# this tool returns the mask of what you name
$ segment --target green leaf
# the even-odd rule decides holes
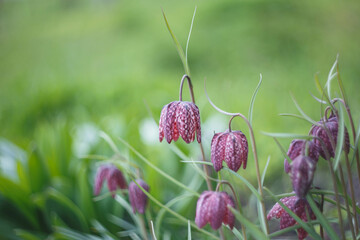
[[[324,229],[327,233],[329,235],[330,239],[335,239],[333,240],[339,239],[339,238],[324,216],[320,211],[317,206],[310,194],[307,194],[306,198],[309,203],[311,207],[311,208],[316,216],[317,220],[319,220],[320,224],[324,227]]]
[[[243,240],[244,239],[243,235],[238,231],[239,230],[234,227],[231,231],[233,232],[233,234],[238,238],[236,239]]]
[[[318,125],[318,123],[312,119],[306,114],[305,113],[301,108],[297,102],[294,96],[292,94],[291,96],[293,101],[295,105],[299,112],[304,118],[305,119],[310,123],[314,125]]]
[[[334,161],[334,170],[335,172],[340,162],[342,150],[343,150],[344,139],[345,135],[344,116],[344,111],[342,106],[340,103],[339,107],[338,116],[338,129],[337,142],[335,142],[336,146]]]
[[[292,117],[307,121],[303,116],[298,115],[290,113],[281,113],[283,114],[279,114],[279,116],[283,116]]]
[[[339,65],[337,61],[336,70],[337,76],[339,88],[340,88],[341,95],[345,102],[347,102],[346,97],[345,91],[342,81],[339,70]]]
[[[195,5],[195,7],[192,19],[190,28],[187,41],[186,45],[185,56],[186,63],[185,70],[186,68],[188,72],[186,72],[188,76],[189,75],[190,77],[190,71],[188,63],[188,48],[191,34],[193,26],[194,20],[196,13],[197,8]]]
[[[168,180],[172,182],[176,185],[184,189],[197,196],[200,196],[200,194],[188,187],[182,183],[178,181],[153,164],[141,154],[136,150],[127,142],[121,138],[119,136],[119,140],[127,147],[137,155],[142,161],[148,165],[157,172],[164,177],[168,179]]]
[[[20,229],[16,229],[14,230],[16,235],[20,237],[21,239],[26,240],[39,240],[44,239],[31,233],[27,231]]]
[[[87,234],[83,234],[68,228],[60,227],[55,227],[55,239],[59,239],[76,240],[102,240],[102,238],[93,235]],[[61,238],[62,237],[64,238]]]
[[[262,186],[264,184],[264,180],[266,175],[268,166],[270,162],[270,156],[268,156],[267,162],[264,169],[262,175],[261,180]]]
[[[247,219],[240,213],[235,209],[234,208],[230,208],[230,209],[235,216],[241,223],[241,224],[245,225],[246,229],[248,229],[248,231],[255,239],[260,240],[265,239],[269,239],[257,226]]]
[[[333,73],[335,68],[337,65],[338,60],[338,56],[337,56],[335,61],[332,67],[329,72],[327,81],[325,87],[326,85],[327,89],[328,96],[331,100],[331,82],[333,78],[337,75],[337,73]]]
[[[192,239],[191,234],[191,227],[190,220],[188,220],[188,240],[191,240]]]
[[[65,207],[66,207],[76,216],[84,231],[89,231],[86,219],[82,212],[79,208],[78,206],[62,193],[58,191],[53,188],[49,188],[46,193],[48,197],[56,201]]]
[[[316,73],[314,80],[315,78],[315,83],[317,88],[319,92],[323,99],[324,96],[325,98],[327,103],[331,106],[332,106],[331,102],[328,95],[325,92],[323,88],[320,83],[319,78],[318,80],[318,76]]]
[[[351,162],[351,164],[354,162],[356,155],[358,151],[358,147],[360,135],[360,120],[358,124],[358,130],[357,128],[356,134],[354,146],[354,150],[353,155]]]
[[[249,112],[248,117],[249,115],[249,120],[250,124],[252,124],[252,120],[253,110],[255,99],[262,82],[262,74],[260,74],[260,79],[258,84],[253,94],[251,99],[249,108]]]
[[[172,38],[179,55],[180,58],[183,64],[185,73],[190,76],[190,71],[187,65],[186,57],[182,48],[175,35],[171,29],[165,14],[163,10],[162,8],[162,11],[163,15],[166,25],[166,26]]]

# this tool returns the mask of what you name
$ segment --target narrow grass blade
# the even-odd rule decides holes
[[[157,240],[156,234],[155,234],[153,221],[151,219],[150,223],[151,221],[151,230],[153,238],[153,240]]]
[[[246,228],[253,237],[258,240],[265,240],[269,239],[257,226],[247,219],[240,213],[236,209],[232,208],[230,208],[230,209],[235,216],[241,223],[242,224],[244,224]]]
[[[354,162],[358,148],[359,141],[360,135],[360,120],[358,124],[358,130],[357,128],[356,135],[354,145],[354,149],[353,156],[351,162],[351,166],[353,162]]]
[[[336,68],[337,77],[338,83],[340,89],[341,95],[345,102],[347,102],[345,91],[342,81],[339,70],[339,63],[337,63]]]
[[[239,230],[234,227],[231,231],[232,231],[235,236],[236,236],[238,240],[243,240],[244,238],[242,234],[238,231]]]
[[[314,95],[311,93],[309,94],[318,102],[322,104],[327,104],[327,102],[323,100],[318,98]]]
[[[338,132],[336,146],[334,161],[334,170],[335,172],[340,162],[342,151],[343,153],[343,147],[345,134],[344,133],[345,129],[344,122],[344,111],[342,106],[340,103],[339,107],[338,116]]]
[[[257,94],[262,82],[262,74],[260,74],[260,79],[258,84],[253,94],[250,102],[249,111],[248,115],[250,124],[252,124],[252,120],[253,110],[254,104],[256,97]]]
[[[191,227],[190,220],[188,220],[188,240],[191,240],[192,239],[191,232]]]
[[[270,156],[268,156],[267,162],[263,171],[262,178],[261,176],[261,180],[262,186],[264,184],[264,180],[266,175],[267,169],[269,165],[270,161]]]
[[[282,113],[280,114],[279,115],[279,116],[283,116],[292,117],[307,121],[303,116],[298,115],[290,113]]]
[[[329,98],[326,94],[323,88],[320,83],[319,78],[318,80],[318,75],[316,74],[314,78],[316,86],[319,92],[322,97],[325,97],[327,103],[331,106],[332,106],[331,102]]]
[[[95,236],[87,234],[83,234],[67,228],[61,227],[55,227],[55,239],[62,239],[65,237],[66,239],[77,240],[102,240],[102,238]]]
[[[180,58],[183,64],[186,75],[187,73],[190,77],[190,72],[188,68],[187,69],[187,64],[186,57],[182,48],[175,35],[171,29],[165,14],[163,10],[162,11],[163,15],[166,25],[167,28],[172,38],[179,55]]]
[[[306,231],[307,231],[309,235],[311,235],[314,239],[321,240],[321,238],[308,224],[303,221],[292,211],[285,205],[280,201],[280,199],[275,196],[270,190],[265,187],[264,186],[264,190],[265,190],[271,195],[273,199],[279,203],[282,208]]]
[[[132,151],[144,162],[156,171],[161,175],[166,178],[170,181],[172,182],[176,185],[188,191],[197,196],[200,196],[200,194],[198,193],[192,189],[191,189],[182,183],[178,181],[163,171],[153,164],[141,154],[127,142],[121,138],[119,136],[119,140],[127,147]]]
[[[170,209],[170,208],[163,204],[154,197],[148,192],[141,187],[136,181],[134,181],[135,183],[151,201],[158,205],[159,207],[163,208],[179,220],[187,224],[189,220],[184,217],[176,212]],[[219,239],[218,237],[207,231],[198,227],[195,223],[191,221],[191,226],[201,232],[210,237],[214,239]]]
[[[99,136],[105,140],[109,145],[114,152],[118,154],[120,154],[120,152],[116,145],[113,141],[109,135],[102,131],[100,131]]]
[[[310,123],[314,125],[318,125],[317,122],[312,119],[306,114],[305,113],[301,108],[297,102],[294,96],[292,94],[291,96],[293,101],[295,105],[299,112],[304,118],[305,119]]]
[[[88,231],[89,230],[87,222],[85,217],[82,212],[77,205],[73,202],[67,197],[60,192],[56,190],[53,188],[49,188],[46,193],[48,197],[56,201],[65,207],[66,207],[76,216],[84,231]]]
[[[192,19],[190,28],[187,40],[185,54],[186,65],[185,68],[186,70],[187,68],[188,72],[186,72],[190,77],[190,70],[188,62],[188,48],[191,35],[194,21],[196,13],[197,7],[196,5],[195,7]]]
[[[324,227],[324,229],[327,233],[330,238],[331,239],[335,239],[333,240],[339,239],[339,238],[322,213],[321,213],[316,204],[311,196],[312,195],[307,194],[306,198],[309,203],[311,207],[311,208],[322,226]]]
[[[333,78],[338,74],[336,72],[334,75],[333,71],[334,73],[335,68],[337,65],[338,60],[338,56],[337,56],[335,61],[332,67],[329,72],[327,81],[325,87],[326,85],[327,89],[328,96],[331,100],[331,82]]]

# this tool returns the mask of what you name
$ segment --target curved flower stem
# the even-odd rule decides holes
[[[344,100],[340,98],[335,98],[332,100],[333,104],[337,102],[337,101],[341,102],[344,106],[346,110],[350,123],[351,129],[352,131],[354,144],[355,144],[356,138],[356,132],[355,127],[352,116],[351,111],[348,105],[345,100]],[[360,184],[360,163],[359,152],[357,148],[355,153],[357,165],[357,170],[359,182]]]
[[[195,104],[195,99],[193,90],[193,86],[190,77],[186,74],[184,74],[181,80],[180,86],[179,97],[179,101],[182,101],[182,91],[185,78],[186,79],[188,80],[188,84],[191,97],[193,103]],[[206,181],[208,189],[209,190],[211,191],[212,190],[212,186],[210,181],[209,179],[210,175],[208,171],[207,167],[204,163],[203,168],[203,169],[206,175]],[[206,159],[203,147],[201,141],[199,144],[203,161],[206,162]]]
[[[356,239],[355,232],[354,233],[354,228],[352,220],[352,217],[350,209],[349,202],[347,200],[347,195],[345,181],[341,164],[339,164],[339,167],[340,179],[343,190],[344,198],[347,214],[349,224],[351,232],[353,239]]]
[[[190,77],[186,74],[184,75],[183,76],[181,80],[180,86],[179,97],[179,101],[182,101],[182,91],[185,78],[186,79],[188,80],[189,89],[191,96],[192,101],[195,105],[195,99],[193,91],[193,88]]]
[[[257,179],[258,183],[258,187],[261,198],[261,205],[263,217],[265,222],[265,226],[266,234],[268,234],[269,230],[265,207],[263,190],[261,180],[260,172],[259,168],[259,164],[256,147],[254,133],[251,124],[245,116],[240,113],[230,113],[222,110],[215,105],[210,99],[208,95],[205,86],[205,92],[208,100],[211,105],[218,111],[226,115],[232,116],[233,119],[236,115],[240,117],[245,121],[248,126],[250,134],[250,138],[252,146],[252,149],[254,157],[256,169]],[[231,120],[230,123],[228,124],[231,124]]]
[[[231,190],[232,193],[235,199],[235,201],[236,205],[239,210],[240,213],[243,214],[242,212],[242,208],[240,203],[237,198],[237,196],[233,187],[230,182],[226,181],[227,180],[223,180],[221,181],[217,184],[216,191],[218,191],[221,185],[224,184],[228,185]],[[247,240],[246,231],[245,227],[242,223],[241,226],[244,240]]]

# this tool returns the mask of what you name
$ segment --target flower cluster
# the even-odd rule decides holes
[[[98,168],[95,178],[94,194],[99,195],[103,184],[106,179],[108,188],[111,193],[113,198],[115,197],[115,192],[118,188],[121,189],[127,189],[127,184],[124,176],[122,172],[115,166],[111,164],[106,164],[108,165],[103,165]],[[129,196],[129,200],[135,214],[135,210],[142,214],[144,214],[147,203],[147,197],[145,193],[139,188],[135,182],[131,182],[128,188]],[[145,190],[149,192],[149,187],[143,180],[139,179],[135,181]]]

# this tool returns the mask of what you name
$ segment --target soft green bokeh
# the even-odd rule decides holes
[[[277,115],[281,113],[298,113],[290,97],[291,92],[307,114],[315,120],[319,119],[321,113],[320,104],[311,97],[310,93],[319,96],[314,83],[314,75],[318,72],[320,80],[324,85],[329,71],[339,53],[340,72],[355,121],[359,120],[360,54],[360,4],[356,1],[341,2],[337,1],[240,1],[220,0],[198,1],[70,1],[8,1],[0,1],[0,136],[29,151],[32,142],[39,145],[49,164],[53,187],[57,183],[70,186],[58,188],[76,192],[70,187],[77,175],[69,172],[68,163],[75,158],[73,141],[80,126],[101,129],[110,134],[123,153],[137,160],[115,137],[120,136],[128,141],[154,163],[178,179],[190,184],[193,173],[171,150],[167,143],[158,144],[157,132],[151,131],[154,126],[149,109],[157,122],[163,105],[178,99],[179,83],[184,71],[179,57],[163,20],[161,8],[165,11],[171,27],[184,49],[194,7],[198,7],[190,42],[188,56],[196,98],[201,114],[206,155],[210,157],[209,146],[213,132],[225,130],[229,118],[221,116],[208,104],[204,91],[204,78],[207,78],[207,90],[213,102],[226,111],[247,114],[251,97],[262,73],[263,83],[256,99],[253,116],[253,121],[262,170],[269,155],[271,159],[265,184],[277,193],[292,191],[288,178],[283,172],[283,159],[274,141],[269,137],[262,135],[261,131],[307,134],[310,126],[307,122]],[[180,192],[144,164],[144,174],[152,188],[152,194],[166,203]],[[91,143],[91,153],[111,155],[111,151],[101,138]],[[254,162],[250,152],[247,170],[238,171],[256,186]],[[199,149],[195,143],[189,146],[178,142],[181,149],[194,158],[199,157]],[[186,225],[168,224],[164,228],[186,234]],[[234,120],[232,129],[241,129],[248,135],[246,125],[239,120]],[[182,214],[193,218],[194,199],[190,208],[182,207]],[[94,165],[86,162],[89,172],[88,185],[92,185]],[[250,194],[240,181],[225,176],[236,182],[237,189],[243,193]],[[184,98],[189,99],[186,83],[184,89]],[[281,140],[286,149],[291,140]],[[60,151],[59,144],[66,147],[66,153]],[[254,214],[249,206],[248,215]],[[79,168],[79,160],[73,160]],[[247,205],[248,196],[242,202]],[[15,227],[23,228],[22,222]],[[90,212],[87,217],[95,216]]]

